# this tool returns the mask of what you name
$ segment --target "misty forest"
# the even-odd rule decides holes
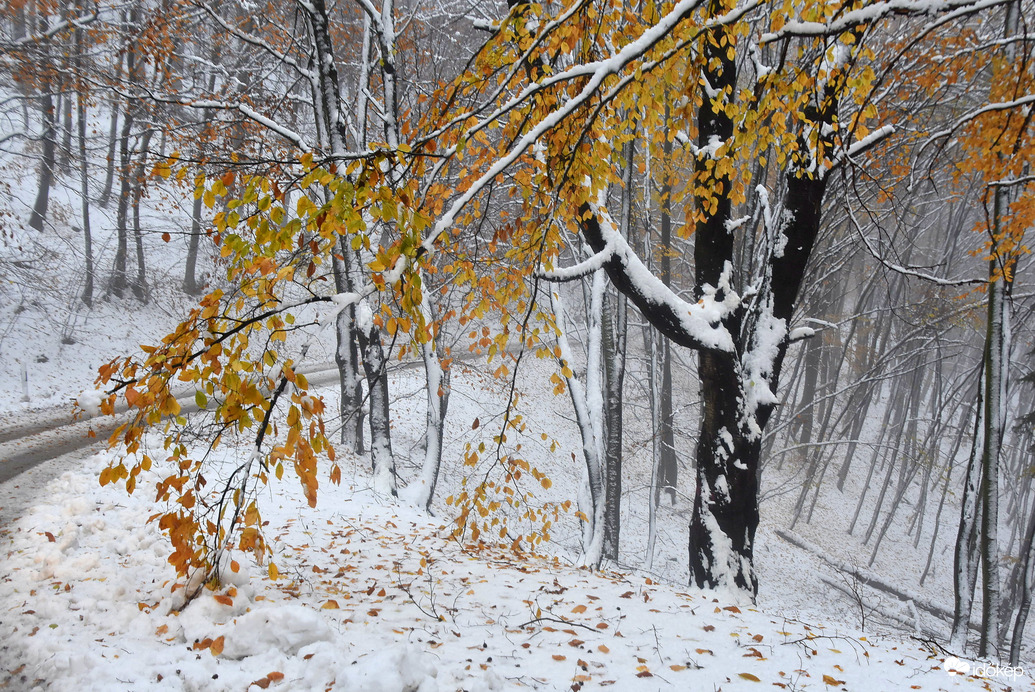
[[[1035,687],[1035,630],[1028,620],[1035,580],[1035,306],[1027,234],[1035,225],[1035,7],[1031,0],[379,0],[6,0],[0,18],[0,690],[340,690],[382,692],[489,690],[1017,689]]]

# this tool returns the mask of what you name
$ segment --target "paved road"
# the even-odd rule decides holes
[[[29,469],[47,460],[77,451],[95,447],[100,450],[116,427],[127,420],[125,405],[118,410],[115,416],[103,416],[73,422],[70,407],[24,415],[24,420],[17,420],[17,414],[5,418],[16,420],[4,425],[0,433],[0,484],[7,482]],[[305,373],[311,385],[322,386],[336,382],[337,371],[328,364],[318,364]],[[190,413],[197,410],[194,395],[190,393],[179,398],[183,410]],[[89,437],[91,429],[96,436]]]

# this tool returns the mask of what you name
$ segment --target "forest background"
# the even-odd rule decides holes
[[[1033,579],[1031,299],[1024,287],[1031,219],[1032,5],[1018,0],[847,2],[510,3],[456,7],[359,0],[355,3],[7,3],[3,18],[3,149],[7,171],[33,170],[31,201],[25,180],[4,183],[3,318],[11,331],[45,303],[66,347],[97,303],[167,302],[180,313],[164,339],[101,367],[98,393],[79,398],[80,408],[112,413],[120,399],[134,414],[111,438],[123,451],[99,475],[130,490],[155,467],[156,523],[171,541],[170,561],[195,597],[243,550],[276,573],[262,525],[261,488],[294,474],[312,506],[321,482],[341,480],[341,459],[365,459],[376,491],[447,513],[462,539],[536,550],[561,520],[578,522],[576,549],[584,566],[653,564],[664,512],[689,505],[685,571],[691,583],[749,603],[759,590],[754,564],[760,502],[787,503],[787,541],[832,501],[842,507],[854,559],[837,566],[854,580],[924,605],[952,651],[966,652],[971,610],[975,610],[975,653],[1020,662]],[[494,428],[468,446],[448,497],[437,498],[453,367],[471,352],[484,353],[495,376],[507,381],[533,356],[557,364],[546,388],[569,397],[582,446],[570,458],[532,457],[512,440],[527,429],[516,386]],[[410,358],[424,367],[424,433],[413,469],[401,469],[393,445],[389,363]],[[340,390],[328,400],[310,394],[305,373],[317,324],[329,324]],[[919,574],[880,576],[870,570],[889,534],[913,543]],[[579,496],[539,503],[527,483],[549,491],[555,464],[574,462],[585,472]],[[211,451],[234,437],[252,450],[229,468],[210,463]],[[633,516],[646,522],[647,550],[622,544],[622,525]],[[951,606],[913,592],[935,577],[955,595]],[[40,285],[56,254],[76,260]],[[165,244],[178,258],[175,277],[162,266]],[[193,393],[192,412],[176,399],[185,386]]]

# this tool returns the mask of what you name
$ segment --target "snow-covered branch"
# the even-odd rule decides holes
[[[849,213],[848,215],[857,233],[870,255],[888,269],[900,274],[917,278],[942,286],[958,286],[987,283],[986,279],[981,278],[961,279],[947,279],[939,277],[908,267],[888,261],[872,244],[855,217],[855,213]]]
[[[215,10],[206,2],[199,2],[195,5],[201,9],[226,32],[243,42],[267,53],[279,62],[289,66],[304,76],[311,77],[312,71],[302,66],[289,55],[274,47],[267,41],[252,33],[241,30],[238,26],[229,23]]]
[[[507,169],[537,141],[587,103],[600,88],[607,77],[619,74],[622,70],[641,57],[672,32],[676,26],[698,8],[703,0],[680,0],[674,8],[640,36],[606,59],[576,65],[528,86],[518,95],[502,106],[485,120],[490,121],[498,118],[534,93],[550,86],[582,78],[587,80],[580,92],[543,118],[511,146],[510,150],[485,171],[471,187],[456,199],[447,211],[436,223],[423,245],[426,252],[433,253],[436,240],[451,227],[460,211],[498,175]],[[753,0],[743,6],[735,8],[728,13],[705,22],[699,30],[704,31],[735,22],[761,4],[761,0]]]
[[[762,45],[793,37],[821,37],[841,34],[862,25],[872,24],[890,16],[931,15],[955,11],[974,12],[1004,4],[1013,0],[985,0],[978,2],[974,0],[890,0],[885,2],[876,2],[838,15],[828,22],[788,21],[780,30],[762,34],[758,43]]]
[[[666,285],[645,266],[622,236],[607,210],[600,204],[587,204],[588,218],[581,223],[583,235],[598,255],[609,255],[603,266],[614,286],[632,301],[650,323],[675,342],[688,348],[729,352],[734,350],[732,337],[722,324],[723,318],[740,305],[740,297],[728,287],[705,287],[702,299],[692,304],[682,298]]]
[[[602,250],[596,253],[574,266],[557,268],[550,270],[544,270],[536,272],[536,276],[554,283],[562,283],[574,281],[587,277],[603,267],[614,255],[614,248],[609,245]]]

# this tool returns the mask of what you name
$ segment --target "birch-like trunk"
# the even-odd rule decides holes
[[[1020,592],[1018,609],[1014,622],[1014,626],[1010,649],[1010,666],[1018,666],[1019,662],[1024,632],[1031,605],[1032,593],[1035,588],[1035,503],[1032,503],[1032,511],[1028,524],[1021,550],[1022,560],[1020,575]]]
[[[1007,285],[1006,278],[988,284],[988,320],[985,353],[985,421],[984,442],[981,460],[982,471],[979,489],[982,507],[980,528],[982,573],[982,623],[979,641],[979,656],[987,657],[998,643],[1000,594],[998,535],[998,469],[1002,443],[1003,425],[1002,410],[1006,345],[1004,341],[1006,313],[1005,309]]]
[[[397,491],[395,462],[391,442],[391,420],[386,358],[380,332],[373,320],[373,311],[365,299],[355,306],[355,332],[368,389],[369,404],[370,448],[374,487],[377,492],[395,495]],[[315,51],[313,88],[314,108],[317,114],[317,124],[322,123],[326,147],[333,156],[343,156],[346,152],[347,129],[340,110],[341,96],[337,70],[329,31],[327,10],[324,0],[314,0],[305,7],[310,21]],[[351,287],[359,286],[363,271],[362,262],[357,252],[344,239],[341,244],[346,278]]]
[[[340,414],[339,418],[341,428],[339,440],[343,447],[357,454],[362,454],[364,450],[363,423],[364,423],[362,382],[359,372],[361,365],[359,346],[356,331],[356,306],[350,305],[341,310],[336,317],[336,341],[335,360],[339,374]],[[347,268],[343,259],[344,253],[352,251],[344,237],[339,242],[339,252],[341,256],[333,258],[333,267],[336,289],[340,294],[353,290],[352,282],[348,279]]]
[[[578,502],[583,516],[582,551],[580,562],[594,568],[598,568],[603,558],[605,493],[603,474],[603,400],[601,372],[601,314],[605,287],[603,272],[598,270],[593,276],[588,318],[587,361],[586,385],[574,374],[572,352],[566,335],[565,314],[562,298],[556,288],[550,293],[557,331],[557,345],[560,353],[558,364],[565,379],[574,410],[581,437],[585,472]]]
[[[430,512],[432,502],[440,473],[444,435],[444,425],[451,390],[450,381],[450,372],[442,366],[445,355],[436,334],[435,321],[429,298],[432,291],[426,282],[426,277],[421,278],[421,312],[428,334],[428,340],[421,344],[421,353],[425,368],[426,380],[427,410],[425,440],[425,453],[421,473],[419,491],[414,497],[416,504]]]
[[[977,531],[980,502],[978,487],[981,471],[980,453],[983,448],[984,422],[986,411],[983,400],[984,365],[980,371],[975,414],[974,436],[963,483],[961,503],[961,513],[954,553],[954,616],[949,644],[951,650],[963,653],[966,649],[979,558],[978,553]]]

